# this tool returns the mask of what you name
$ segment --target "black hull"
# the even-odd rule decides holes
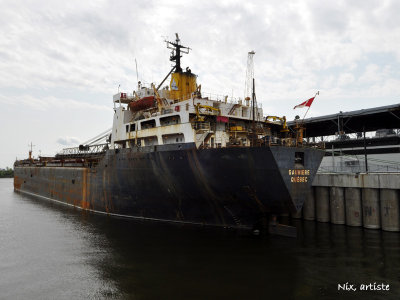
[[[15,190],[47,198],[89,210],[130,217],[166,221],[233,227],[252,227],[268,214],[277,214],[291,212],[301,209],[307,192],[324,154],[321,150],[306,148],[280,147],[229,148],[196,150],[192,146],[184,150],[182,145],[175,149],[145,151],[141,149],[129,149],[109,150],[95,168],[59,166],[48,167],[30,166],[16,166],[14,184]],[[304,153],[302,164],[295,163],[295,152]],[[295,176],[290,172],[295,169],[306,169],[305,173],[300,173]]]

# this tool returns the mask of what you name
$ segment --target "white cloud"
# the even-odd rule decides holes
[[[67,136],[63,137],[59,137],[56,142],[64,146],[78,146],[80,144],[80,140],[79,139],[75,137],[70,137]]]
[[[58,98],[53,96],[49,96],[37,97],[31,95],[23,94],[13,99],[0,95],[0,102],[8,105],[12,105],[20,107],[22,109],[31,109],[43,111],[49,111],[55,113],[70,110],[70,112],[76,110],[92,110],[96,111],[100,110],[112,112],[112,108],[105,105],[101,105],[84,102],[79,101],[71,99]]]
[[[366,84],[370,84],[376,82],[381,82],[383,74],[379,66],[375,64],[370,64],[368,65],[367,65],[364,72],[360,77],[358,80],[361,83]]]
[[[344,74],[340,74],[338,80],[338,86],[343,87],[341,86],[346,86],[353,83],[355,79],[353,74],[349,73],[342,73]]]

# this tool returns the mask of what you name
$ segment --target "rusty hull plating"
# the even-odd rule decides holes
[[[27,165],[15,167],[14,189],[18,191],[58,201],[87,210],[137,218],[197,224],[251,228],[268,214],[276,214],[301,209],[307,190],[312,181],[324,152],[313,149],[277,146],[273,147],[260,147],[209,149],[198,149],[183,144],[158,151],[145,151],[141,148],[108,150],[96,165],[80,167],[68,166],[49,166]],[[304,153],[304,172],[291,172],[298,152]],[[307,178],[305,182],[297,178]]]

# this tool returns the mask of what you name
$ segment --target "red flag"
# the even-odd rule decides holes
[[[293,109],[306,107],[310,107],[315,97],[315,96],[311,98],[298,105],[296,105]]]

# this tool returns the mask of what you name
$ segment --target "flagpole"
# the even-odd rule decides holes
[[[305,114],[304,113],[303,122],[305,118],[305,117],[307,114],[311,106],[308,106],[308,108]],[[318,94],[319,96],[319,91],[318,90],[314,97],[314,101],[315,99]]]
[[[310,106],[309,106],[306,112],[303,117],[303,122],[305,118],[305,117],[307,114],[310,108]]]

